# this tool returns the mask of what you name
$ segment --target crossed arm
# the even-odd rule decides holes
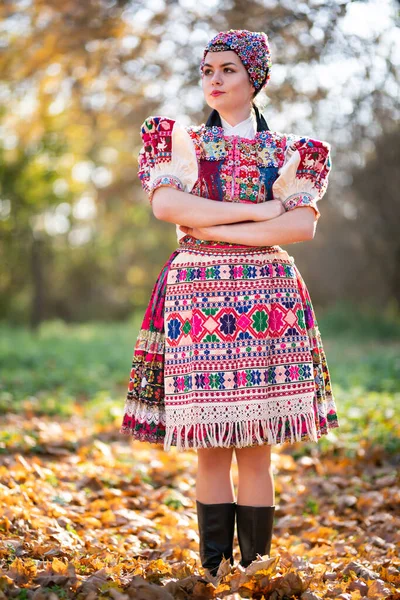
[[[301,207],[286,212],[280,200],[273,200],[258,204],[235,202],[218,202],[165,186],[154,191],[152,202],[153,213],[158,219],[173,223],[179,223],[182,231],[199,239],[219,241],[255,246],[287,244],[308,240],[314,237],[316,225],[316,213],[312,207]]]

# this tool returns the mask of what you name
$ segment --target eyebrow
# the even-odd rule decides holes
[[[226,62],[228,63],[223,63],[221,66],[223,67],[228,65],[232,65],[237,66],[235,63],[231,62]],[[208,63],[204,63],[204,66],[210,67],[214,66]]]

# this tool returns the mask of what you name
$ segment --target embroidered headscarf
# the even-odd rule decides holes
[[[203,69],[207,52],[229,51],[233,51],[238,55],[246,69],[250,79],[256,91],[257,92],[267,85],[270,78],[270,73],[272,64],[267,35],[263,32],[254,32],[246,30],[232,30],[219,32],[215,37],[210,40],[204,50],[203,57],[200,66],[201,75],[204,76]]]

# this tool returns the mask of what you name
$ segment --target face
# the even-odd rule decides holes
[[[218,52],[207,52],[205,59],[205,63],[203,67],[202,84],[204,96],[207,103],[211,108],[215,109],[223,115],[227,115],[231,112],[237,111],[238,108],[250,105],[255,89],[250,80],[247,72],[242,62],[237,54],[233,51],[222,51]],[[216,91],[224,92],[218,95],[213,95]]]

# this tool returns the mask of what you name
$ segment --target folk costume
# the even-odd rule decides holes
[[[279,246],[252,246],[197,239],[182,232],[177,224],[178,246],[166,262],[155,284],[136,343],[121,432],[140,440],[163,444],[166,452],[173,446],[181,450],[220,446],[244,446],[315,441],[339,425],[324,349],[309,292],[291,256]],[[214,109],[205,125],[185,127],[176,120],[163,116],[149,116],[140,128],[143,145],[139,155],[139,177],[150,201],[157,187],[167,186],[220,202],[244,202],[257,203],[279,198],[287,211],[310,205],[319,219],[318,203],[325,193],[331,168],[329,143],[312,138],[272,131],[254,104],[249,118],[232,128]],[[217,35],[206,47],[201,66],[208,51],[234,50],[240,57],[256,90],[262,89],[269,80],[271,64],[267,36],[263,33],[230,30]]]

